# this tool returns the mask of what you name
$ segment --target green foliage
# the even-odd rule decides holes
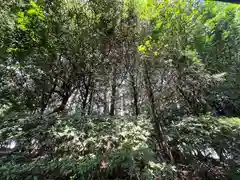
[[[6,179],[32,178],[34,175],[40,178],[44,176],[53,179],[57,178],[74,176],[74,179],[93,179],[111,176],[116,178],[121,176],[130,177],[139,176],[142,170],[140,164],[142,162],[147,165],[150,160],[154,162],[154,154],[149,145],[150,129],[148,122],[143,118],[139,118],[138,120],[117,118],[116,119],[104,118],[82,118],[76,115],[71,117],[48,117],[48,119],[39,116],[19,118],[14,116],[4,119],[1,128],[1,138],[3,141],[9,139],[16,140],[18,146],[14,153],[5,158],[1,158],[2,166],[0,171],[3,178]],[[108,166],[105,170],[101,170],[101,160],[106,159]],[[24,166],[20,165],[24,162]]]
[[[51,116],[47,117],[37,116],[16,115],[12,114],[12,116],[5,117],[1,126],[1,137],[2,141],[11,139],[16,141],[17,145],[9,155],[1,157],[1,162],[0,175],[5,179],[31,179],[34,177],[49,179],[56,179],[60,178],[69,179],[105,179],[129,179],[127,178],[154,179],[160,177],[164,179],[172,179],[176,178],[178,174],[182,172],[182,167],[188,165],[190,161],[197,160],[196,169],[196,173],[200,173],[201,166],[214,166],[216,169],[221,163],[217,165],[210,161],[206,163],[203,158],[210,155],[204,155],[204,148],[213,148],[217,153],[219,148],[223,148],[232,155],[227,157],[224,163],[230,162],[237,159],[239,148],[239,144],[228,144],[239,139],[239,127],[224,124],[222,119],[217,120],[206,117],[185,119],[178,124],[172,126],[167,129],[170,143],[173,149],[178,148],[182,154],[181,158],[185,158],[183,166],[176,158],[177,165],[173,166],[162,162],[157,158],[154,146],[154,141],[150,121],[143,117],[137,119],[131,118],[120,118],[82,117],[77,114],[70,116]],[[202,149],[202,156],[195,154]],[[231,167],[225,167],[224,171],[227,172]],[[103,161],[108,165],[103,168],[102,165]]]
[[[239,178],[240,165],[239,156],[240,91],[239,60],[240,41],[239,6],[209,1],[205,2],[192,0],[94,0],[83,1],[75,0],[64,1],[60,0],[45,1],[23,0],[0,0],[0,146],[0,175],[2,179],[32,179],[36,180],[73,179],[101,180],[106,179],[153,179],[170,180],[199,179],[210,180]],[[10,149],[11,142],[14,147]],[[108,117],[108,113],[113,117]]]
[[[210,116],[204,116],[199,118],[193,117],[188,117],[184,119],[180,122],[172,125],[167,131],[169,136],[170,142],[177,150],[177,151],[181,152],[180,161],[183,162],[183,158],[186,164],[194,164],[199,168],[195,170],[197,173],[201,173],[201,166],[204,167],[215,169],[222,167],[224,172],[228,174],[231,170],[235,169],[235,174],[239,171],[235,168],[239,168],[239,151],[240,145],[238,140],[240,137],[239,130],[240,126],[239,122],[239,118],[219,118],[217,119]],[[218,179],[218,178],[222,179],[226,178],[220,173],[214,178]],[[224,164],[227,166],[222,166]]]

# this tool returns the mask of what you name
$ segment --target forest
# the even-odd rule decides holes
[[[240,180],[240,5],[233,3],[197,0],[0,0],[0,179],[5,180]]]

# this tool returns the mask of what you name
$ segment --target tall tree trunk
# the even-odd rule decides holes
[[[92,78],[90,74],[87,78],[88,78],[87,81],[87,83],[85,79],[83,79],[84,89],[85,87],[84,92],[85,92],[84,95],[82,103],[82,109],[81,107],[82,111],[82,115],[85,115],[86,114],[86,110],[88,101],[89,93],[92,80]]]
[[[56,88],[57,84],[57,78],[53,83],[53,85],[51,89],[46,98],[45,99],[45,95],[44,92],[43,92],[41,100],[41,111],[40,109],[41,114],[43,114],[47,107],[51,98],[52,98],[52,96]]]
[[[93,95],[94,91],[93,93],[94,89],[93,85],[91,85],[91,90],[89,98],[88,112],[88,115],[91,115],[92,111],[92,105],[93,99]]]
[[[51,114],[56,112],[57,113],[61,112],[65,109],[69,99],[71,95],[72,95],[76,88],[75,87],[71,87],[73,86],[68,82],[70,81],[65,81],[67,82],[64,82],[61,88],[61,91],[56,91],[55,89],[55,93],[56,92],[60,95],[61,99],[61,104],[50,113]]]
[[[114,64],[112,70],[112,80],[111,84],[112,82],[111,87],[111,95],[110,110],[109,115],[112,116],[114,116],[115,112],[115,108],[116,94],[116,89],[117,85],[116,82],[117,84],[116,79],[116,64]]]
[[[144,70],[144,79],[147,92],[148,102],[149,100],[150,106],[150,110],[152,118],[152,122],[155,130],[156,136],[157,134],[157,139],[159,146],[163,148],[165,152],[168,156],[172,164],[173,162],[174,164],[174,160],[169,146],[166,139],[165,139],[162,126],[159,119],[158,118],[156,112],[155,104],[155,100],[153,90],[151,81],[148,69],[149,65],[146,61],[147,60],[143,60]]]
[[[104,94],[104,98],[103,102],[104,100],[103,105],[104,106],[103,109],[104,107],[103,111],[104,115],[107,115],[109,109],[108,108],[108,98],[107,100],[108,96],[107,98],[108,89],[105,85],[105,91],[103,92]]]
[[[65,108],[67,104],[69,97],[70,99],[71,94],[69,93],[67,93],[63,95],[62,98],[60,106],[59,106],[53,110],[50,114],[54,113],[58,113],[62,112]]]
[[[135,116],[138,116],[139,114],[138,97],[138,94],[135,80],[134,75],[133,73],[135,72],[130,72],[130,77],[132,92],[133,100],[134,112]]]

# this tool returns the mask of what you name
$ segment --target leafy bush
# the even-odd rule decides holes
[[[39,177],[43,177],[46,179],[65,179],[62,177],[77,179],[88,179],[115,178],[119,177],[124,179],[138,177],[145,173],[145,168],[150,160],[154,162],[154,153],[150,146],[151,139],[150,139],[151,126],[145,118],[134,119],[110,118],[97,118],[93,117],[89,118],[84,118],[76,116],[47,117],[35,116],[26,116],[24,119],[17,116],[5,118],[1,126],[1,140],[13,140],[17,143],[17,147],[7,156],[1,157],[1,162],[0,175],[6,179],[30,179],[34,176]],[[152,169],[156,168],[152,166]]]
[[[153,130],[149,120],[145,117],[133,118],[87,117],[82,117],[77,114],[70,116],[40,116],[13,114],[2,119],[0,137],[2,141],[2,146],[0,162],[0,174],[3,179],[75,179],[155,179],[159,178],[168,180],[177,179],[182,179],[187,176],[207,178],[201,174],[207,167],[216,173],[213,179],[219,179],[227,177],[225,173],[236,175],[238,162],[239,158],[237,153],[239,148],[239,131],[238,126],[226,123],[227,119],[214,120],[207,116],[198,118],[194,117],[184,119],[178,123],[170,126],[165,133],[168,137],[168,141],[171,147],[175,161],[174,165],[169,164],[157,155],[159,151],[155,146]],[[223,150],[224,161],[211,156],[215,153],[219,156],[218,152],[221,147]],[[4,144],[8,144],[15,141],[16,145],[13,149],[7,148]],[[211,154],[207,154],[206,149],[212,149]],[[2,150],[9,151],[4,154]],[[177,156],[177,151],[181,156]]]
[[[207,171],[209,175],[204,175],[206,179],[209,176],[216,179],[222,179],[226,178],[226,174],[235,169],[235,173],[239,171],[240,164],[239,162],[240,158],[239,154],[240,150],[240,126],[238,118],[219,118],[217,119],[210,116],[203,116],[198,118],[194,117],[189,117],[185,118],[181,121],[175,124],[172,124],[167,133],[169,135],[170,143],[176,155],[175,159],[180,162],[187,166],[190,164],[194,166],[195,170],[201,176],[202,170]]]

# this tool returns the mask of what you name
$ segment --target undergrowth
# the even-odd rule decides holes
[[[2,179],[10,180],[29,179],[40,180],[67,179],[85,180],[110,179],[159,179],[168,180],[192,178],[193,179],[227,179],[234,176],[238,177],[239,165],[239,126],[225,123],[213,119],[207,116],[198,118],[194,117],[190,118],[186,118],[177,123],[171,125],[165,129],[165,134],[175,160],[175,164],[170,164],[164,156],[161,156],[163,150],[156,146],[154,132],[149,119],[145,117],[133,118],[88,117],[84,117],[76,114],[71,116],[49,116],[45,117],[41,116],[25,115],[24,116],[14,115],[2,118],[0,137],[2,141],[0,164],[0,175]],[[11,149],[6,147],[12,142],[16,146]]]

